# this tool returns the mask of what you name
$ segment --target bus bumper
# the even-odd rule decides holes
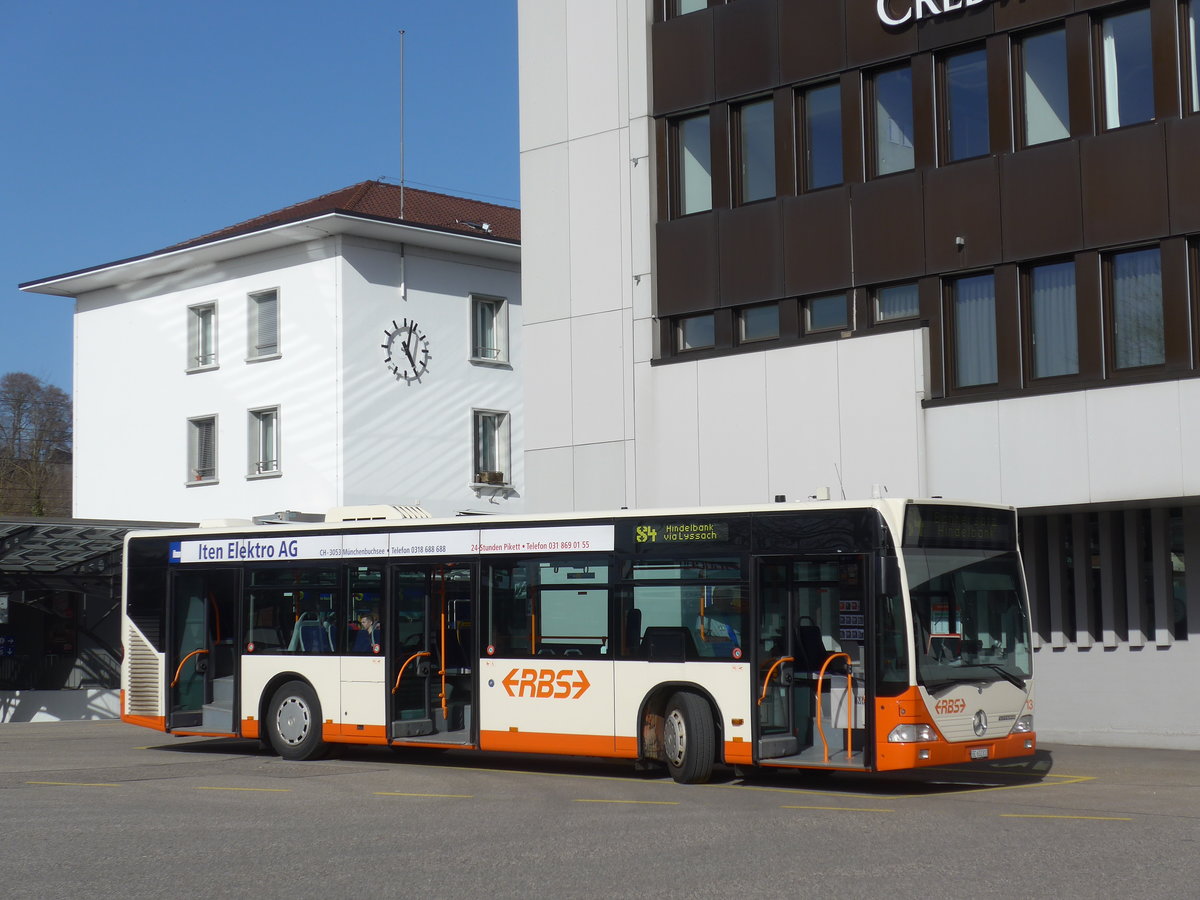
[[[953,743],[942,740],[908,743],[878,742],[876,746],[876,770],[883,771],[907,769],[1027,757],[1034,755],[1037,747],[1036,732],[1022,732],[996,738]]]

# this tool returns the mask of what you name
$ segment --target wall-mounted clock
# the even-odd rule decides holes
[[[416,322],[405,318],[399,325],[393,320],[389,329],[385,329],[385,342],[381,346],[385,351],[385,365],[398,381],[402,379],[409,383],[420,380],[427,370],[430,357],[428,338],[420,329]]]

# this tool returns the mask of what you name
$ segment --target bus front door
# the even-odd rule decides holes
[[[173,571],[170,583],[171,600],[168,612],[170,635],[167,672],[169,708],[167,730],[191,730],[217,734],[234,734],[238,648],[238,572],[231,570]]]
[[[390,693],[390,738],[394,743],[474,744],[475,648],[475,568],[472,564],[398,565],[391,569],[391,639],[387,645],[394,647]]]
[[[849,554],[759,559],[757,570],[759,605],[758,679],[755,689],[758,717],[757,759],[764,765],[812,765],[842,768],[863,768],[866,764],[864,652],[867,625],[868,557]]]

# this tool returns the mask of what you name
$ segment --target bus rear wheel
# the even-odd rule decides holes
[[[679,692],[672,696],[666,708],[664,723],[663,744],[665,761],[674,780],[680,783],[706,783],[711,776],[715,753],[715,730],[709,705],[695,693]]]
[[[300,681],[290,681],[281,686],[272,697],[267,718],[267,726],[270,743],[282,758],[292,760],[306,760],[318,758],[326,753],[327,747],[321,736],[322,719],[319,701],[310,685]]]

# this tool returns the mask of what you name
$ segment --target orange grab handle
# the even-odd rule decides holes
[[[819,673],[816,687],[817,705],[817,715],[816,719],[819,733],[824,747],[824,761],[829,762],[829,752],[828,743],[821,724],[822,716],[822,684],[826,669],[833,660],[843,656],[851,666],[853,661],[847,653],[833,653],[824,663]],[[851,731],[853,727],[853,705],[854,701],[852,677],[849,667],[847,673],[847,693],[848,697],[847,722],[847,755],[852,753]]]
[[[765,699],[771,677],[779,666],[785,662],[795,662],[793,657],[782,657],[773,663],[768,672],[764,680],[762,692],[756,704],[761,706]]]
[[[200,649],[194,650],[185,656],[180,662],[173,679],[170,684],[170,687],[175,687],[179,680],[183,666],[191,658],[199,654],[208,654],[209,650],[200,648]]]
[[[394,694],[398,691],[401,679],[407,666],[414,660],[423,656],[431,656],[430,651],[418,651],[405,660],[401,667],[391,693]]]

